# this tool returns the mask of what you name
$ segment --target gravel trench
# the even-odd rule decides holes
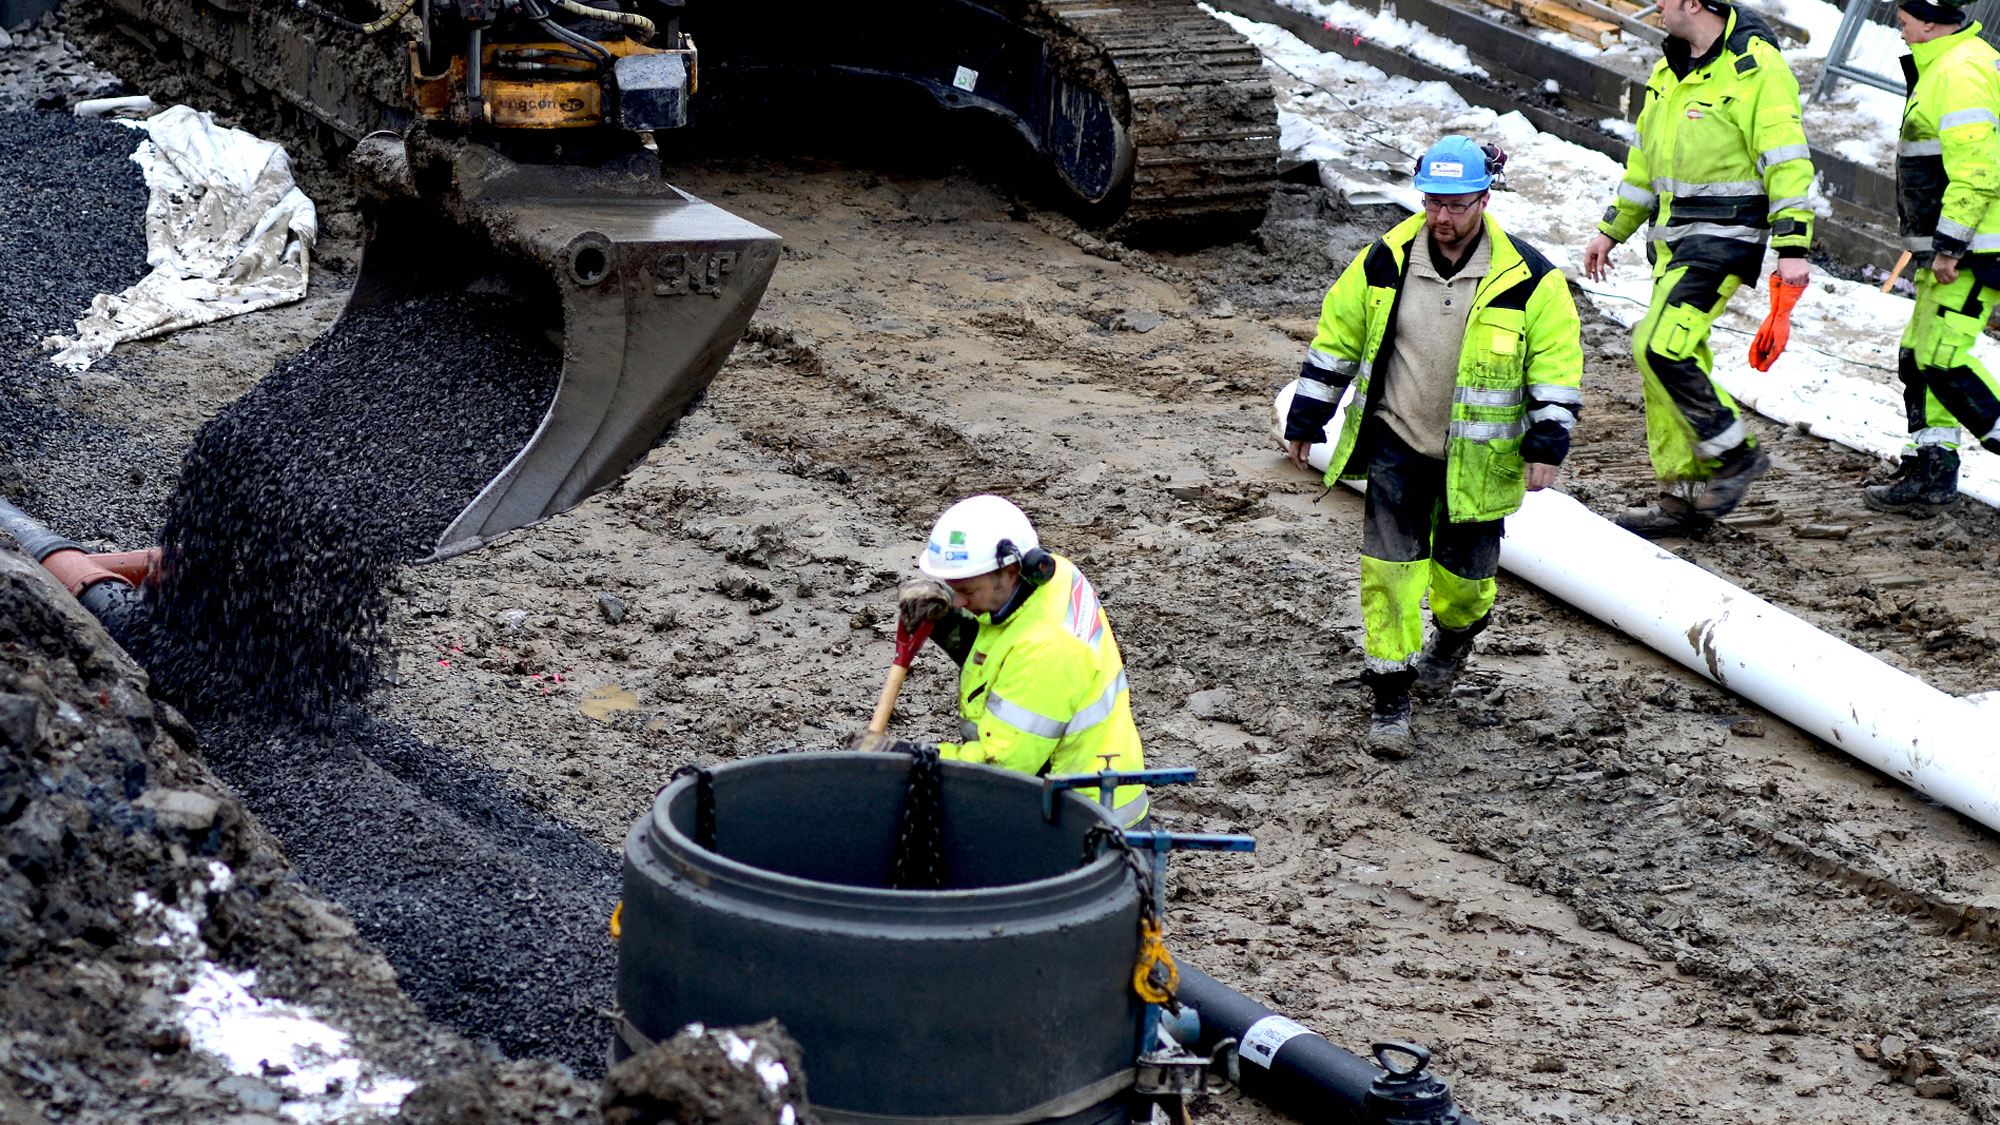
[[[93,389],[48,364],[40,345],[45,336],[69,330],[97,293],[117,293],[146,275],[144,218],[147,195],[141,172],[129,159],[143,135],[121,125],[51,111],[0,112],[0,250],[7,267],[0,271],[0,490],[75,539],[136,539],[155,523],[164,490],[156,474],[132,477],[127,468],[169,462],[177,451],[162,439],[107,423],[87,409]],[[117,375],[122,361],[114,356],[97,370],[98,379]]]

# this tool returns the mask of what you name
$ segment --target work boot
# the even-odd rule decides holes
[[[1905,514],[1917,519],[1927,519],[1933,517],[1956,498],[1959,453],[1936,445],[1923,445],[1912,455],[1904,455],[1896,477],[1886,484],[1870,486],[1864,490],[1864,501],[1872,510]]]
[[[1707,489],[1694,501],[1693,508],[1696,514],[1710,520],[1718,519],[1734,511],[1747,495],[1752,484],[1769,470],[1770,464],[1769,456],[1759,447],[1752,447],[1744,444],[1724,454],[1722,464],[1712,473]]]
[[[1398,760],[1410,757],[1416,752],[1417,746],[1411,731],[1411,689],[1416,677],[1414,669],[1401,669],[1393,672],[1364,674],[1363,680],[1373,691],[1371,726],[1363,747],[1374,757]]]
[[[1646,538],[1681,537],[1694,537],[1706,532],[1713,521],[1697,513],[1687,501],[1675,495],[1662,495],[1650,506],[1629,508],[1613,520],[1618,526]]]
[[[1457,629],[1438,624],[1420,654],[1415,668],[1417,690],[1424,694],[1441,694],[1449,689],[1459,676],[1472,652],[1474,639],[1490,622],[1490,612],[1465,628]]]

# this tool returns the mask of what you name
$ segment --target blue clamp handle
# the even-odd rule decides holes
[[[1043,778],[1042,809],[1045,820],[1055,821],[1055,795],[1061,791],[1089,787],[1099,788],[1099,801],[1107,810],[1112,807],[1115,788],[1128,785],[1158,785],[1190,783],[1196,779],[1196,768],[1180,767],[1126,771],[1104,770],[1097,773],[1048,776]]]
[[[1122,833],[1125,842],[1135,849],[1159,853],[1178,850],[1255,852],[1255,837],[1235,834],[1181,833],[1146,831]]]

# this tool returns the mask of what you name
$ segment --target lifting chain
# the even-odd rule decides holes
[[[1145,1002],[1177,1009],[1178,968],[1164,943],[1164,920],[1157,910],[1152,889],[1153,872],[1134,848],[1127,844],[1121,831],[1107,825],[1095,825],[1086,833],[1084,858],[1087,863],[1107,848],[1121,852],[1135,875],[1140,893],[1141,915],[1139,924],[1141,949],[1131,977],[1134,991]]]
[[[890,888],[931,890],[943,888],[947,881],[942,824],[942,769],[936,746],[927,745],[914,748],[891,863],[888,884]]]
[[[716,850],[716,809],[712,773],[707,769],[692,765],[684,765],[675,771],[669,781],[691,774],[695,777],[695,823],[694,840],[699,847],[712,852]]]

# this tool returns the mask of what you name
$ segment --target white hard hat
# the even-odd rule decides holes
[[[969,578],[994,571],[1011,562],[1017,562],[1025,552],[1039,547],[1038,537],[1028,517],[1015,504],[999,496],[984,493],[961,500],[939,516],[916,563],[924,574],[942,580]],[[1010,542],[1012,550],[1003,557],[998,547],[1002,541]]]

